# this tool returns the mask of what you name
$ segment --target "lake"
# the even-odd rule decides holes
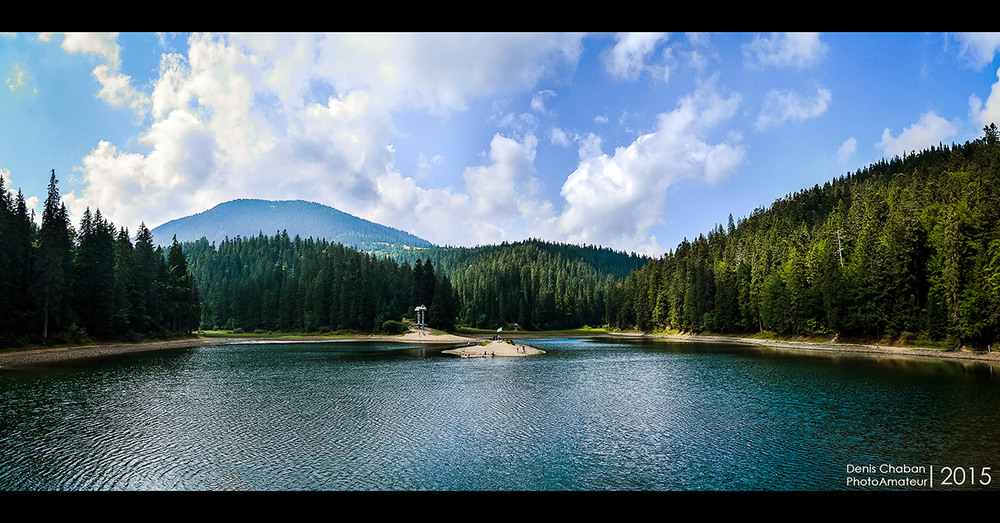
[[[1000,381],[990,366],[945,362],[821,355],[738,345],[606,338],[522,340],[548,352],[534,357],[462,359],[439,352],[448,346],[372,342],[232,344],[166,351],[0,372],[0,491],[181,490],[472,491],[743,491],[998,490],[1000,482]]]

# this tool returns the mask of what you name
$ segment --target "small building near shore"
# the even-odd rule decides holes
[[[416,314],[416,325],[421,327],[425,326],[426,322],[426,316],[427,308],[423,305],[415,307],[414,311]]]

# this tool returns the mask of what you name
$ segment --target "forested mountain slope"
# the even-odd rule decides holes
[[[494,328],[515,323],[526,329],[556,329],[606,325],[609,290],[633,271],[648,262],[649,258],[597,246],[586,246],[531,240],[522,242],[506,243],[469,248],[445,247],[398,252],[394,257],[398,260],[409,263],[423,258],[449,276],[460,297],[460,323],[479,328]]]
[[[989,125],[981,138],[961,145],[939,146],[901,158],[886,160],[824,184],[795,193],[734,223],[730,222],[691,241],[685,240],[673,251],[633,272],[621,285],[620,298],[609,315],[611,325],[649,330],[670,328],[685,331],[743,332],[765,330],[788,334],[855,335],[890,340],[946,340],[949,344],[983,348],[1000,340],[1000,145],[996,125]]]
[[[411,316],[416,305],[427,306],[430,325],[450,330],[457,322],[480,328],[496,328],[516,323],[525,328],[559,328],[606,324],[607,289],[649,259],[599,248],[532,241],[472,248],[438,247],[396,250],[394,257],[372,254],[325,240],[294,238],[286,234],[229,239],[216,246],[204,239],[183,245],[201,295],[203,325],[207,327],[293,331],[375,331],[385,329],[385,323]]]
[[[446,276],[419,265],[414,267],[325,240],[291,238],[283,233],[269,237],[263,235],[225,240],[217,246],[204,239],[183,245],[202,297],[202,325],[206,328],[239,329],[245,331],[326,332],[336,330],[370,332],[394,329],[403,316],[412,313],[416,303],[428,306],[431,320],[438,328],[451,329],[458,314],[456,297]]]

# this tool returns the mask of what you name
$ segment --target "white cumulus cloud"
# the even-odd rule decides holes
[[[612,155],[600,152],[600,142],[596,137],[585,141],[581,147],[581,159],[576,170],[569,175],[562,187],[561,193],[566,203],[561,215],[551,221],[568,242],[593,243],[620,248],[646,244],[650,255],[662,255],[662,250],[648,230],[660,221],[664,210],[667,189],[673,184],[685,180],[699,180],[709,183],[716,183],[733,174],[745,159],[746,148],[731,136],[729,142],[710,143],[705,137],[709,132],[732,117],[740,103],[738,95],[722,97],[710,86],[703,86],[699,91],[681,99],[676,109],[660,115],[655,129],[639,137],[627,146],[617,148]]]
[[[805,97],[793,91],[779,91],[775,89],[768,92],[764,100],[762,108],[756,123],[757,129],[764,129],[782,124],[787,121],[797,122],[820,116],[826,112],[832,99],[832,94],[828,89],[819,88],[815,96],[810,98]]]
[[[649,70],[655,70],[658,66],[648,63],[649,57],[655,50],[657,45],[668,38],[668,34],[662,33],[625,33],[616,35],[616,43],[604,56],[605,69],[614,77],[627,80],[636,80],[642,72]],[[658,74],[665,76],[666,72]]]
[[[5,79],[5,83],[11,92],[12,93],[18,93],[27,87],[33,80],[32,76],[22,64],[16,62],[11,65],[9,76]],[[30,91],[33,93],[37,92],[37,88]]]
[[[857,139],[854,137],[850,137],[841,144],[837,151],[838,161],[845,162],[856,152],[857,146]]]
[[[960,55],[965,57],[973,67],[983,67],[989,65],[992,61],[997,51],[1000,50],[1000,33],[996,32],[990,33],[957,33],[956,36],[960,44]]]
[[[990,93],[984,103],[976,94],[971,95],[969,99],[971,118],[984,126],[994,123],[1000,122],[1000,68],[997,72],[998,81],[991,85]]]
[[[900,156],[901,157],[914,151],[919,151],[931,146],[935,146],[947,138],[956,134],[957,130],[954,124],[932,112],[928,112],[921,116],[919,121],[906,128],[897,136],[893,136],[889,128],[885,128],[881,140],[878,144],[886,157]]]
[[[530,133],[517,141],[497,135],[490,147],[489,165],[467,168],[464,188],[423,188],[416,178],[395,171],[393,140],[396,111],[418,111],[443,116],[466,107],[471,100],[514,92],[534,91],[538,81],[562,67],[573,68],[580,52],[580,36],[559,34],[296,34],[190,35],[186,54],[165,54],[147,100],[151,122],[136,138],[144,151],[134,152],[107,140],[96,145],[78,169],[81,188],[64,196],[73,213],[95,207],[116,224],[135,229],[141,219],[151,227],[234,198],[309,199],[379,222],[416,232],[435,242],[465,243],[471,237],[482,242],[509,236],[510,231],[549,207],[545,202],[523,203],[508,213],[512,189],[530,195],[538,188],[533,173],[535,138]],[[118,44],[114,35],[68,35],[62,44],[68,52],[93,54],[105,67],[94,73],[103,79],[102,95],[109,103],[124,104],[128,82],[119,75]]]
[[[102,86],[97,96],[103,99],[113,106],[118,107],[126,107],[141,117],[145,115],[149,105],[149,97],[131,85],[131,78],[120,71],[121,65],[119,56],[120,50],[117,40],[118,33],[66,33],[61,45],[64,50],[70,53],[78,53],[91,55],[102,61],[94,67],[92,74]]]
[[[73,214],[98,207],[109,220],[134,232],[140,220],[151,227],[234,198],[310,199],[364,218],[406,230],[439,244],[484,244],[533,236],[562,241],[599,244],[660,255],[663,250],[649,229],[660,222],[669,186],[687,179],[712,184],[728,179],[744,161],[747,152],[738,135],[721,129],[741,104],[739,95],[722,96],[710,82],[679,101],[675,109],[660,115],[652,129],[610,153],[603,153],[601,138],[593,133],[573,134],[555,129],[546,138],[559,145],[579,144],[577,168],[560,180],[558,172],[546,175],[561,184],[562,203],[543,198],[535,166],[538,139],[530,127],[497,121],[512,132],[494,134],[481,164],[464,167],[455,186],[427,186],[426,170],[442,163],[440,157],[423,158],[411,174],[395,168],[395,115],[416,110],[445,119],[475,100],[512,93],[536,93],[534,109],[541,113],[552,93],[538,88],[540,80],[562,67],[573,67],[579,55],[580,36],[539,34],[465,35],[408,35],[295,34],[191,35],[185,54],[164,54],[148,98],[150,122],[136,138],[142,152],[105,140],[96,145],[78,169],[81,187],[63,196]],[[88,38],[71,37],[68,50],[99,56],[110,72],[117,70],[117,45],[112,37]],[[651,44],[663,38],[619,39],[635,52],[621,54],[622,59],[643,61]]]
[[[744,49],[745,61],[749,67],[759,69],[788,66],[797,67],[806,67],[818,63],[825,55],[827,47],[816,33],[780,33],[767,36],[757,35]]]
[[[397,171],[385,172],[377,181],[380,198],[372,203],[366,213],[382,223],[398,224],[407,230],[439,244],[462,245],[487,244],[520,239],[531,225],[551,217],[551,203],[536,198],[538,180],[534,176],[534,159],[538,140],[531,134],[520,141],[498,134],[492,138],[488,156],[491,163],[467,168],[463,174],[464,187],[456,188],[423,188],[413,178],[404,176]]]

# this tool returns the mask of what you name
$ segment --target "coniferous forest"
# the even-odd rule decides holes
[[[824,184],[788,196],[738,222],[732,221],[691,241],[685,240],[674,250],[629,275],[620,286],[615,306],[609,309],[609,324],[622,328],[746,333],[764,330],[787,335],[840,335],[891,341],[945,341],[949,345],[983,349],[1000,341],[1000,138],[995,124],[985,127],[983,138],[961,145],[941,146],[879,163]]]
[[[557,329],[604,325],[614,329],[727,333],[773,332],[782,335],[835,336],[905,342],[935,341],[980,348],[1000,342],[1000,132],[991,124],[979,140],[938,147],[883,161],[781,199],[738,220],[732,219],[654,259],[598,247],[551,243],[537,240],[478,247],[395,248],[376,255],[324,240],[291,238],[285,233],[226,239],[217,245],[204,240],[155,248],[150,232],[141,225],[133,243],[126,229],[117,230],[99,214],[87,211],[76,230],[69,224],[65,207],[60,206],[54,171],[39,227],[20,196],[0,187],[0,345],[16,345],[50,340],[129,339],[172,335],[201,327],[253,331],[318,332],[401,332],[416,305],[427,306],[429,325],[449,331],[458,324],[491,329],[515,324],[525,329]]]
[[[226,239],[217,247],[205,239],[184,245],[202,297],[202,323],[205,328],[221,328],[239,331],[327,332],[334,331],[401,333],[403,316],[410,314],[417,304],[428,307],[429,323],[446,330],[453,329],[457,311],[457,297],[446,275],[437,273],[431,264],[416,263],[413,267],[324,240],[289,238],[286,232],[272,236]]]
[[[648,262],[648,258],[594,246],[584,246],[529,240],[522,242],[507,243],[472,248],[448,247],[405,251],[395,254],[396,259],[407,261],[424,257],[450,277],[459,296],[460,305],[458,323],[476,328],[489,329],[514,325],[527,330],[565,329],[606,325],[608,307],[613,306],[611,290],[630,273]]]
[[[649,260],[605,249],[531,241],[473,248],[438,247],[398,250],[394,257],[380,256],[323,240],[291,238],[284,232],[272,236],[226,239],[217,247],[205,239],[183,245],[202,298],[202,326],[244,332],[271,331],[294,332],[399,332],[404,318],[413,319],[415,306],[427,306],[427,324],[438,329],[453,330],[458,323],[472,327],[494,329],[514,324],[530,329],[555,329],[606,324],[607,288]]]
[[[77,229],[71,226],[65,206],[61,204],[54,170],[51,176],[40,225],[36,225],[33,213],[29,213],[23,196],[19,191],[15,196],[0,184],[0,347],[45,343],[79,343],[91,341],[130,341],[188,334],[198,327],[199,299],[179,243],[175,241],[167,252],[154,244],[152,235],[142,224],[133,243],[126,228],[117,229],[101,216],[100,210],[85,212]]]

